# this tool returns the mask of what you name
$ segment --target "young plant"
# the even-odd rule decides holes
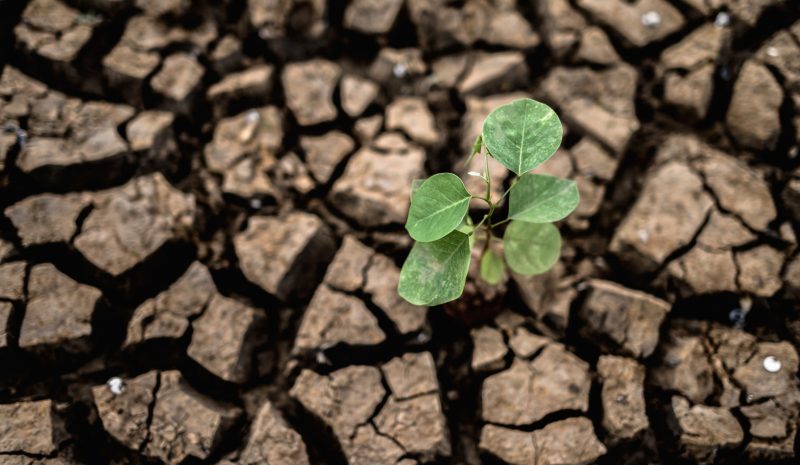
[[[559,118],[549,106],[531,99],[520,99],[494,109],[484,122],[482,133],[475,142],[467,165],[477,153],[485,156],[483,173],[469,173],[481,178],[486,183],[486,195],[480,196],[472,195],[459,177],[451,173],[436,174],[425,180],[416,180],[412,188],[411,204],[405,227],[415,243],[401,270],[398,292],[406,300],[414,305],[433,306],[455,300],[463,293],[476,236],[481,234],[480,277],[490,284],[498,284],[504,275],[506,266],[520,275],[542,274],[557,262],[561,248],[561,235],[553,223],[568,216],[579,204],[579,195],[575,181],[529,172],[551,157],[561,144],[562,128]],[[491,197],[492,185],[488,161],[490,156],[515,174],[504,194],[496,201]],[[477,224],[473,224],[468,213],[472,198],[486,202],[488,210]],[[508,222],[502,239],[503,255],[496,253],[490,246],[493,241],[501,241],[494,234],[495,228]],[[493,213],[509,197],[507,218],[497,221]]]

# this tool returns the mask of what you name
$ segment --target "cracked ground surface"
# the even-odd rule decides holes
[[[155,464],[283,465],[460,464],[564,465],[793,464],[799,461],[800,263],[796,237],[800,220],[800,4],[795,0],[352,0],[343,3],[317,0],[32,0],[0,3],[0,465]],[[577,211],[559,225],[564,241],[563,255],[552,271],[537,277],[506,276],[497,288],[489,288],[471,273],[461,301],[431,309],[409,305],[396,292],[400,266],[412,243],[403,230],[412,180],[445,170],[457,171],[476,195],[483,187],[462,163],[490,110],[519,97],[534,97],[555,107],[565,126],[564,146],[539,172],[576,179],[582,198]],[[507,169],[490,160],[498,197],[511,181]]]

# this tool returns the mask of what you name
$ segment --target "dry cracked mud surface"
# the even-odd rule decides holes
[[[279,465],[466,464],[556,465],[795,464],[800,460],[800,253],[800,4],[795,0],[356,0],[329,3],[323,0],[0,0],[0,465],[157,464]],[[413,307],[396,294],[400,266],[412,244],[403,229],[412,180],[448,169],[461,173],[471,190],[483,189],[462,163],[490,110],[519,97],[534,97],[555,107],[566,126],[563,147],[539,172],[577,179],[582,201],[576,212],[558,226],[564,238],[563,257],[551,272],[531,278],[509,275],[495,291],[471,277],[463,300],[446,308]],[[510,172],[491,160],[498,195],[510,183]]]

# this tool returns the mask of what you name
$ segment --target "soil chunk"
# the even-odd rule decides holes
[[[155,158],[162,158],[177,151],[172,130],[172,126],[176,116],[173,113],[164,111],[146,111],[140,113],[130,122],[126,128],[126,136],[130,144],[132,150],[138,152],[145,152]]]
[[[267,400],[258,410],[245,446],[235,463],[239,465],[308,465],[309,461],[304,441],[298,433],[287,424],[278,410]]]
[[[749,292],[757,296],[770,297],[776,293],[783,285],[780,273],[784,263],[784,254],[767,245],[763,245],[752,249],[736,253],[735,257],[739,272],[738,277],[738,284],[742,291]]]
[[[413,97],[399,97],[389,104],[386,110],[386,127],[390,130],[399,130],[403,131],[410,136],[412,140],[424,145],[431,145],[436,143],[441,140],[441,135],[436,126],[433,115],[426,104],[424,99]]]
[[[139,450],[148,437],[150,409],[155,401],[156,391],[159,375],[158,371],[151,371],[134,378],[121,380],[121,391],[112,391],[113,385],[105,384],[93,387],[92,392],[93,399],[104,428],[112,437],[130,449]]]
[[[77,221],[79,216],[90,204],[90,196],[83,194],[66,194],[62,195],[48,194],[40,194],[22,200],[7,208],[4,212],[14,225],[25,247],[51,243],[65,243],[70,241],[77,231]]]
[[[386,394],[381,382],[381,374],[377,368],[366,366],[352,366],[335,371],[327,376],[319,375],[309,370],[302,371],[289,393],[302,404],[304,408],[326,423],[341,442],[345,442],[354,435],[358,426],[367,423],[374,413],[376,408],[383,400]]]
[[[180,339],[185,333],[189,326],[189,320],[202,313],[216,292],[216,287],[206,267],[198,262],[194,262],[181,277],[166,290],[155,297],[144,302],[135,310],[128,326],[127,335],[124,345],[129,346],[149,340],[165,338],[174,339]]]
[[[26,270],[26,262],[9,262],[4,264],[0,264],[0,299],[17,300],[21,300],[24,298]]]
[[[325,285],[319,286],[307,308],[296,337],[294,351],[299,353],[311,350],[324,349],[340,343],[356,346],[363,345],[377,345],[385,340],[385,334],[379,327],[377,319],[360,299],[331,289]]]
[[[473,342],[473,350],[471,364],[472,370],[476,372],[496,370],[504,366],[504,359],[508,350],[501,332],[493,328],[484,325],[483,327],[471,330],[471,334]]]
[[[537,465],[556,465],[560,464],[577,465],[591,463],[607,453],[607,449],[596,437],[591,421],[584,417],[577,417],[554,422],[539,430],[533,432],[537,455]]]
[[[281,76],[287,105],[291,110],[300,126],[309,126],[333,120],[337,117],[337,110],[333,102],[333,94],[341,74],[340,66],[324,59],[315,59],[299,63],[293,63],[286,65]]]
[[[601,395],[603,410],[603,426],[609,436],[616,440],[631,440],[650,427],[645,407],[644,388],[645,368],[634,360],[622,357],[605,355],[600,357],[597,368],[602,382],[602,390]]]
[[[356,0],[348,5],[344,17],[344,23],[345,27],[359,31],[366,34],[385,34],[392,28],[398,13],[403,4],[403,0]]]
[[[396,146],[383,150],[378,145],[387,140],[380,137],[369,147],[362,148],[351,157],[343,175],[336,181],[331,190],[330,197],[337,209],[363,226],[368,227],[405,222],[407,210],[410,203],[411,185],[413,180],[422,177],[425,154],[424,150],[401,139]]]
[[[613,352],[619,351],[624,354],[639,358],[646,358],[654,351],[658,343],[660,325],[670,310],[670,306],[667,302],[645,293],[628,289],[611,282],[593,279],[589,284],[589,290],[579,314],[585,324],[581,330],[584,335],[594,340],[607,350]]]
[[[246,382],[250,374],[250,366],[255,346],[262,338],[257,334],[263,331],[264,317],[259,311],[230,298],[217,294],[212,298],[203,314],[192,323],[193,332],[191,342],[187,350],[189,356],[212,373],[226,381],[240,383]]]
[[[753,401],[768,397],[782,396],[788,394],[798,395],[796,375],[798,371],[798,354],[789,342],[783,341],[778,343],[764,342],[758,344],[750,359],[738,366],[732,376],[745,391],[749,400]]]
[[[781,403],[772,400],[759,404],[741,407],[741,411],[750,424],[749,431],[752,437],[745,450],[749,459],[755,461],[762,460],[766,461],[783,460],[794,458],[795,454],[793,447],[797,432],[796,420],[797,414],[796,408],[792,411],[788,410]]]
[[[710,24],[706,24],[695,30],[680,42],[666,49],[661,57],[661,65],[666,69],[664,82],[666,103],[677,108],[684,113],[695,119],[704,119],[707,115],[714,88],[714,73],[715,63],[724,47],[728,45],[730,38],[729,30]]]
[[[482,391],[482,416],[484,420],[500,424],[521,426],[533,423],[552,413],[564,410],[573,410],[586,411],[588,407],[588,399],[591,382],[588,371],[588,364],[559,345],[549,345],[530,363],[517,360],[506,370],[485,379]]]
[[[527,80],[528,71],[524,55],[519,52],[499,52],[495,53],[482,53],[475,56],[470,67],[461,81],[458,85],[459,92],[463,95],[484,95],[492,93],[506,92],[517,83]]]
[[[366,283],[364,290],[371,296],[372,302],[384,312],[402,335],[421,331],[426,322],[427,307],[413,305],[401,298],[397,292],[397,287],[399,282],[400,270],[390,258],[381,254],[374,254],[369,267],[366,272]]]
[[[20,453],[40,456],[54,453],[59,445],[61,433],[58,421],[53,412],[52,400],[42,400],[4,404],[0,404],[0,453]]]
[[[684,453],[699,463],[712,463],[720,449],[732,448],[738,446],[745,438],[740,424],[728,409],[721,407],[712,407],[704,405],[698,405],[690,406],[689,400],[675,395],[672,399],[672,414],[675,419],[675,429],[681,443]]]
[[[100,22],[99,18],[87,21],[84,14],[57,0],[34,0],[28,4],[22,13],[22,20],[14,29],[14,35],[18,43],[25,51],[50,62],[54,68],[66,74],[76,84],[80,83],[78,71],[75,66],[75,62],[79,54],[91,39],[95,25]]]
[[[69,352],[86,350],[92,331],[91,319],[102,293],[97,289],[77,282],[63,274],[50,264],[38,264],[31,269],[28,286],[28,297],[25,313],[20,332],[19,346],[25,349],[37,349],[41,346],[54,346]]]
[[[379,85],[372,81],[352,74],[346,74],[342,79],[340,87],[342,108],[349,116],[354,118],[360,116],[368,106],[372,104],[377,96],[380,89]]]
[[[355,292],[364,287],[365,281],[365,272],[375,253],[372,249],[362,243],[352,235],[348,235],[342,240],[342,245],[337,252],[327,270],[323,281],[332,288],[346,292]]]
[[[248,104],[259,103],[266,103],[272,90],[274,69],[271,65],[258,65],[236,73],[232,73],[225,76],[218,82],[210,87],[207,92],[207,97],[214,107],[216,115],[224,115],[229,105],[233,102],[246,100]]]
[[[713,202],[709,195],[705,192],[702,179],[685,164],[678,162],[669,162],[659,168],[649,176],[637,201],[615,233],[609,247],[612,252],[631,269],[640,272],[654,271],[671,253],[684,246],[689,244],[704,222]],[[677,217],[683,218],[681,222],[672,221]]]
[[[321,184],[327,184],[331,179],[334,172],[347,155],[351,153],[355,147],[355,143],[349,135],[339,131],[332,131],[320,136],[302,136],[300,139],[300,144],[306,156],[305,158],[312,176]]]
[[[277,193],[273,180],[269,177],[268,171],[277,165],[277,155],[283,139],[283,126],[281,113],[276,107],[268,106],[249,110],[232,117],[221,119],[214,129],[213,140],[204,148],[204,157],[209,170],[223,176],[222,188],[223,192],[247,198],[256,195],[276,197]]]
[[[12,330],[10,322],[11,317],[14,310],[13,304],[9,302],[0,301],[0,351],[10,345],[12,338],[11,332]]]
[[[382,365],[381,369],[394,396],[399,400],[403,400],[425,394],[438,392],[439,386],[436,373],[436,367],[432,355],[428,352],[408,353],[394,358]]]
[[[450,446],[447,426],[438,392],[398,401],[395,396],[390,397],[375,418],[374,423],[379,432],[393,439],[408,453],[419,457],[424,461],[430,461],[439,456],[450,456]]]
[[[654,42],[660,41],[683,27],[685,21],[681,13],[668,2],[664,0],[638,0],[631,2],[620,0],[578,0],[577,5],[586,10],[598,21],[610,27],[634,47],[644,47]]]
[[[84,222],[82,230],[75,240],[75,246],[91,263],[113,276],[119,276],[144,261],[162,247],[171,242],[179,241],[187,236],[189,229],[193,226],[195,214],[195,200],[191,194],[185,194],[171,186],[159,172],[137,178],[120,187],[96,193],[93,202],[94,207]]]
[[[483,451],[492,455],[502,460],[510,465],[527,465],[536,463],[536,447],[533,434],[513,429],[487,424],[481,430],[479,448]]]
[[[204,69],[192,55],[184,53],[176,53],[165,58],[162,68],[151,80],[151,86],[179,111],[188,112],[192,96],[199,91]]]
[[[639,125],[634,106],[634,101],[638,76],[634,68],[625,64],[620,64],[601,71],[594,71],[587,67],[575,68],[557,67],[550,72],[542,83],[542,90],[546,96],[560,108],[566,121],[580,131],[592,137],[606,146],[616,153],[622,153]]]
[[[758,150],[769,150],[774,148],[781,131],[780,110],[783,100],[783,90],[771,72],[764,66],[750,59],[743,65],[733,89],[733,93],[726,117],[726,122],[731,133],[738,143],[744,146]]]
[[[224,405],[201,395],[189,386],[178,371],[167,371],[160,374],[160,382],[150,425],[150,438],[144,450],[146,456],[161,460],[170,465],[177,465],[190,457],[203,460],[213,453],[227,431],[241,414],[237,408]]]
[[[661,366],[651,371],[651,376],[653,383],[665,390],[676,390],[694,402],[701,403],[713,392],[714,387],[713,370],[704,350],[702,338],[679,334],[675,332],[670,332],[670,336],[663,346],[662,362]]]
[[[574,9],[568,0],[543,0],[536,4],[542,23],[541,28],[545,42],[557,57],[562,57],[575,48],[583,32],[587,27],[587,23],[583,16]]]
[[[734,157],[725,155],[720,152],[706,149],[704,155],[700,156],[694,163],[697,168],[723,208],[736,215],[746,224],[755,230],[765,230],[770,222],[777,216],[776,209],[769,187],[760,173]]]
[[[335,246],[328,227],[315,215],[295,211],[284,218],[255,216],[251,218],[245,231],[235,236],[234,244],[242,271],[248,279],[270,293],[282,300],[305,295],[312,289],[321,270],[333,256]]]

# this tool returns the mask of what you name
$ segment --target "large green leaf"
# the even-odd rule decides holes
[[[424,181],[413,196],[406,224],[406,228],[413,239],[420,242],[430,242],[440,239],[457,228],[467,213],[471,196],[459,177],[451,173],[442,173],[432,176]]]
[[[502,280],[505,269],[505,265],[502,256],[488,248],[481,258],[480,267],[480,275],[483,280],[492,285],[496,285]]]
[[[398,291],[401,297],[414,305],[427,306],[433,306],[457,299],[463,292],[471,257],[470,248],[470,237],[458,231],[454,231],[437,241],[424,243],[419,241],[415,243],[401,270],[398,287]]]
[[[521,176],[511,191],[509,203],[509,217],[517,220],[534,223],[548,223],[558,221],[566,217],[579,205],[579,193],[575,181],[555,177],[547,175],[527,173]]]
[[[517,175],[521,175],[538,166],[549,158],[559,147],[562,137],[562,126],[556,113],[547,105],[530,99],[520,99],[497,108],[489,114],[484,123],[482,134],[483,143],[494,158]]]
[[[504,249],[506,261],[512,270],[523,275],[530,275],[543,273],[550,269],[558,260],[561,248],[561,238],[558,230],[552,223],[531,223],[516,221],[511,221],[506,230],[504,237]]]

